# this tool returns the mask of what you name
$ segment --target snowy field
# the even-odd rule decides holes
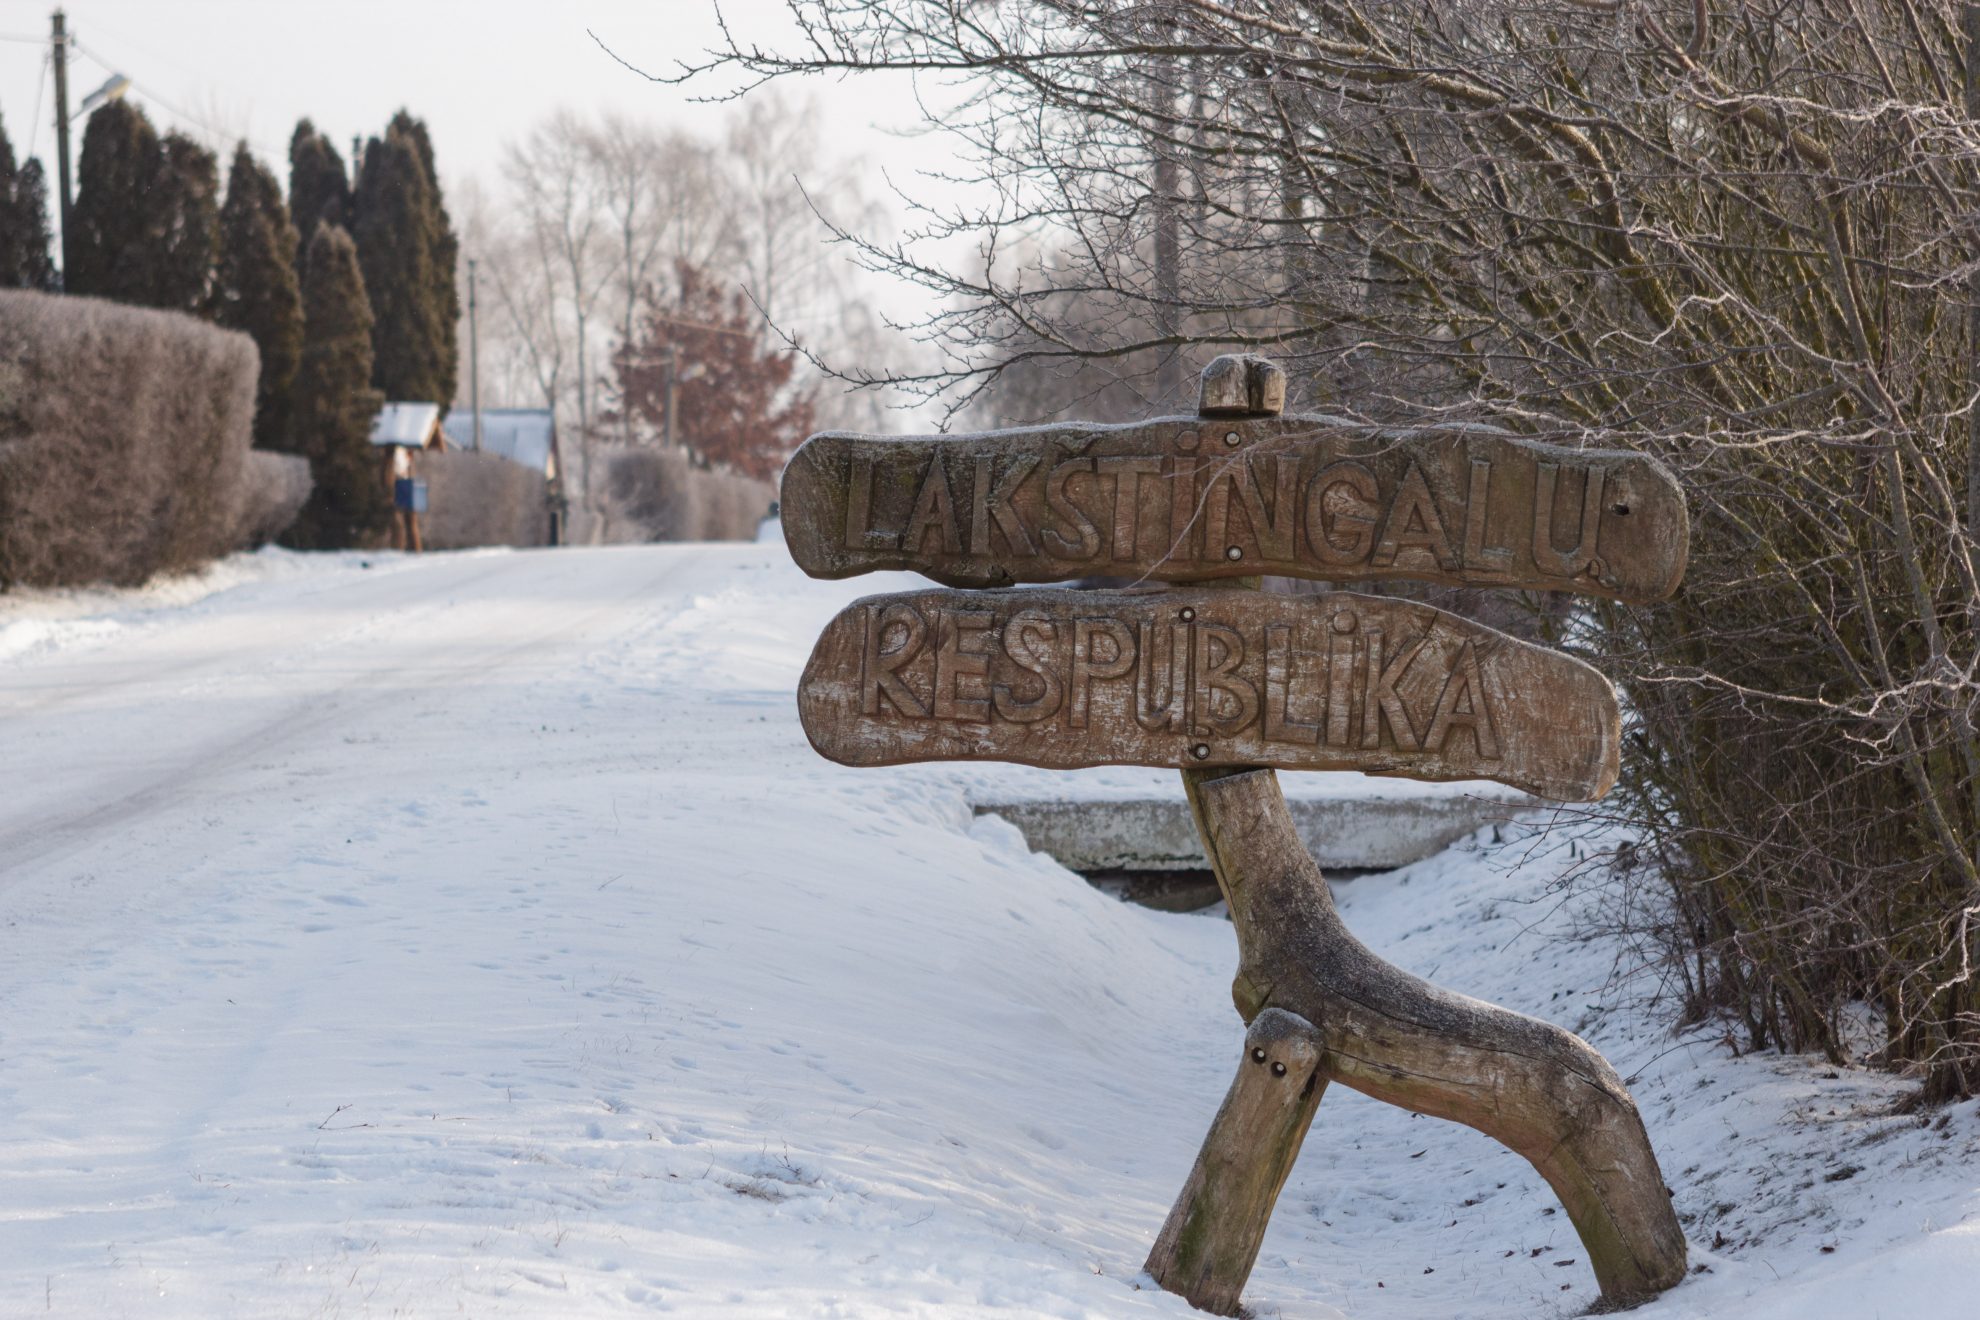
[[[1234,1068],[1242,1029],[1227,997],[1235,943],[1222,920],[1148,912],[1104,897],[968,805],[984,771],[948,766],[848,771],[815,758],[796,725],[792,687],[814,634],[839,605],[906,579],[811,584],[768,544],[393,557],[258,555],[143,592],[0,596],[0,1317],[1187,1315],[1139,1269]],[[1733,1058],[1713,1031],[1673,1037],[1622,950],[1579,933],[1596,917],[1573,878],[1615,840],[1542,830],[1539,821],[1341,888],[1345,919],[1368,944],[1413,972],[1581,1030],[1630,1078],[1702,1268],[1645,1319],[1971,1316],[1980,1272],[1980,1116],[1970,1104],[1920,1118],[1889,1113],[1897,1081],[1808,1059]],[[1257,1316],[1546,1317],[1582,1314],[1597,1295],[1574,1233],[1531,1168],[1480,1136],[1335,1089],[1329,1090],[1246,1294]]]

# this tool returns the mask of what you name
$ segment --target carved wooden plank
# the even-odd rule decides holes
[[[953,586],[997,586],[1105,575],[1185,582],[1264,573],[1340,582],[1409,578],[1440,583],[1564,590],[1641,602],[1669,596],[1683,575],[1689,514],[1669,471],[1643,454],[1556,447],[1485,429],[1386,431],[1309,416],[1228,419],[1170,418],[1119,426],[1084,423],[956,437],[877,437],[826,432],[807,441],[786,469],[781,493],[783,528],[794,560],[810,575],[834,579],[882,569],[911,569]]]
[[[822,633],[799,685],[799,711],[815,749],[841,764],[868,766],[932,760],[1002,760],[1056,769],[1125,764],[1167,767],[1246,766],[1356,770],[1434,780],[1488,778],[1555,800],[1594,800],[1609,790],[1618,769],[1619,715],[1613,688],[1592,667],[1426,605],[1347,593],[1299,598],[1210,588],[1095,592],[1035,588],[997,592],[931,590],[865,598],[846,609]]]

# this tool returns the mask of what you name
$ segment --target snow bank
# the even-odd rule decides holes
[[[253,557],[235,585],[187,600],[9,601],[0,622],[114,623],[0,656],[0,723],[32,774],[0,802],[0,1314],[115,1315],[1192,1315],[1139,1267],[1227,1083],[1242,1033],[1226,991],[1235,949],[1225,923],[1121,906],[1025,848],[1010,825],[969,814],[973,768],[846,770],[816,759],[796,726],[791,690],[815,629],[846,601],[889,582],[807,583],[771,544],[399,557]],[[1584,1031],[1632,1080],[1704,1272],[1642,1316],[1854,1316],[1922,1309],[1952,1289],[1975,1254],[1974,1106],[1920,1119],[1887,1117],[1891,1080],[1796,1059],[1734,1059],[1708,1034],[1672,1039],[1617,946],[1579,935],[1597,894],[1575,883],[1611,841],[1533,828],[1342,888],[1343,915],[1364,941],[1410,970]],[[1480,1136],[1332,1089],[1289,1184],[1247,1296],[1260,1314],[1293,1317],[1520,1317],[1579,1314],[1597,1295],[1574,1234],[1531,1169]]]

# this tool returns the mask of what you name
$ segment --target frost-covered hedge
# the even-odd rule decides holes
[[[420,454],[416,463],[418,475],[428,483],[428,511],[420,517],[421,540],[427,549],[448,549],[495,545],[536,546],[548,544],[550,526],[547,484],[544,475],[493,453],[459,451]]]
[[[647,541],[752,540],[775,495],[770,484],[729,471],[698,468],[681,451],[642,449],[616,454],[611,461],[608,494],[616,520],[638,525]]]
[[[179,314],[82,298],[0,290],[0,585],[138,584],[157,573],[187,570],[249,542],[281,516],[298,478],[291,464],[248,461],[259,358],[250,338]]]
[[[303,456],[256,449],[247,452],[236,492],[234,523],[236,527],[235,548],[247,548],[271,542],[295,520],[314,488],[309,462]]]

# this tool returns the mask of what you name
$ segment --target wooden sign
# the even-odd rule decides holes
[[[1685,1239],[1633,1100],[1599,1053],[1563,1029],[1439,989],[1382,962],[1347,932],[1280,796],[1273,769],[1352,770],[1426,780],[1492,779],[1550,800],[1596,801],[1617,779],[1621,723],[1614,689],[1593,667],[1424,604],[1338,592],[1311,597],[1187,587],[1114,591],[936,589],[868,597],[843,610],[822,633],[799,683],[800,721],[817,751],[847,766],[987,759],[1063,769],[1125,764],[1240,772],[1182,778],[1239,940],[1233,999],[1251,1027],[1237,1077],[1145,1267],[1162,1286],[1217,1314],[1235,1314],[1277,1197],[1329,1081],[1480,1129],[1528,1157],[1561,1197],[1612,1310],[1632,1305],[1686,1277]],[[1282,417],[1286,373],[1265,358],[1231,353],[1204,368],[1198,418],[897,439],[830,433],[810,438],[785,470],[782,527],[795,560],[814,577],[908,568],[962,588],[1104,576],[1184,582],[1269,574],[1333,581],[1395,579],[1573,591],[1643,602],[1671,594],[1687,557],[1688,512],[1671,473],[1639,454],[1559,448],[1482,428],[1389,432],[1310,417]]]
[[[1670,472],[1648,457],[1627,452],[1565,449],[1484,429],[1389,432],[1309,416],[1226,419],[1167,418],[1125,426],[1077,424],[958,437],[887,438],[831,433],[814,436],[796,453],[783,478],[781,507],[785,535],[796,562],[813,577],[838,578],[876,570],[911,569],[953,586],[1000,586],[1102,575],[1185,582],[1264,573],[1338,582],[1407,578],[1449,584],[1572,591],[1640,602],[1668,597],[1683,576],[1688,538],[1687,506]]]
[[[865,598],[840,613],[821,635],[801,680],[798,705],[805,732],[819,753],[846,765],[870,766],[934,760],[1000,760],[1058,769],[1127,764],[1169,767],[1236,766],[1363,771],[1431,780],[1492,779],[1550,799],[1591,801],[1605,794],[1617,774],[1620,716],[1611,684],[1590,666],[1423,604],[1341,592],[1303,597],[1214,589],[1096,592],[1043,589],[979,592],[932,590]]]

